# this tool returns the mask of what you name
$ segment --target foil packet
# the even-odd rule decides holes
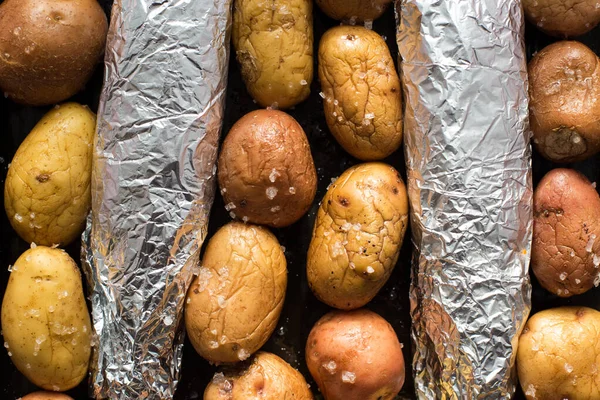
[[[91,364],[91,395],[98,399],[172,399],[178,382],[183,346],[182,311],[186,292],[199,262],[199,252],[206,235],[209,212],[214,198],[217,150],[223,115],[226,89],[231,19],[231,0],[114,0],[105,58],[105,73],[98,114],[92,178],[92,210],[83,237],[82,258],[91,296],[93,324],[97,339]]]
[[[531,291],[528,273],[532,232],[532,191],[530,135],[528,127],[527,73],[522,6],[520,0],[396,0],[397,34],[406,107],[405,120],[405,147],[414,253],[410,296],[414,353],[413,366],[416,394],[421,399],[510,399],[515,390],[515,354],[518,337],[529,314]]]

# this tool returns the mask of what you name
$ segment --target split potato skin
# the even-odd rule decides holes
[[[308,369],[318,385],[321,392],[326,400],[391,400],[398,394],[403,385],[405,377],[405,368],[401,345],[391,325],[377,314],[365,309],[350,311],[334,311],[325,315],[315,324],[308,337],[305,354]]]
[[[408,198],[403,180],[394,168],[384,163],[373,162],[356,165],[346,171],[330,186],[319,207],[307,256],[307,275],[309,285],[316,297],[323,302],[335,308],[348,310],[361,307],[369,302],[387,281],[397,261],[408,223]]]
[[[338,26],[327,31],[321,39],[318,53],[319,61],[318,71],[324,98],[323,102],[326,121],[330,131],[341,146],[351,155],[363,161],[381,160],[396,151],[401,146],[403,130],[402,123],[403,119],[400,81],[387,45],[380,35],[375,32],[360,26]]]
[[[320,9],[329,17],[338,20],[359,22],[372,21],[380,17],[385,11],[391,2],[391,0],[315,0]]]
[[[67,395],[62,393],[48,392],[35,392],[22,397],[21,400],[73,400],[73,398]]]
[[[92,74],[103,55],[108,27],[106,15],[96,0],[5,0],[0,6],[0,89],[14,101],[30,105],[50,105],[66,100],[81,90]]]
[[[237,222],[231,222],[218,230],[208,243],[198,276],[194,279],[188,291],[188,298],[185,309],[185,325],[190,340],[199,355],[213,363],[232,363],[245,360],[262,347],[276,327],[284,301],[287,283],[287,268],[284,254],[275,236],[265,228]]]
[[[207,387],[204,394],[204,400],[246,400],[251,399],[278,400],[286,399],[301,400],[312,400],[313,396],[302,374],[276,355],[265,352],[259,352],[246,362],[215,374],[212,380]]]
[[[250,95],[263,107],[287,109],[305,100],[310,95],[310,87],[313,77],[313,35],[312,0],[237,0],[234,2],[232,40],[243,79]]]
[[[597,337],[600,330],[600,312],[584,307],[560,307],[539,312],[532,316],[527,322],[519,339],[517,358],[517,365],[519,380],[527,399],[532,400],[551,400],[555,399],[588,400],[600,398],[600,377],[598,370],[600,363],[600,342]]]
[[[600,7],[597,6],[597,0],[582,0],[572,1],[558,0],[523,0],[523,4],[526,18],[540,30],[550,35],[563,38],[583,35],[593,29],[600,21]]]
[[[17,369],[34,384],[46,390],[57,391],[66,391],[78,385],[87,375],[91,351],[91,323],[84,296],[81,275],[75,262],[64,250],[40,246],[25,251],[18,259],[12,269],[2,304],[2,332],[13,362]]]
[[[531,268],[541,285],[547,290],[562,297],[568,297],[585,292],[594,286],[600,272],[600,197],[587,178],[575,170],[558,168],[546,174],[535,189],[533,198],[534,212],[534,226],[532,248]]]
[[[572,162],[584,160],[600,151],[600,61],[593,51],[581,43],[573,41],[561,41],[547,46],[533,57],[528,66],[530,106],[530,123],[535,147],[542,156],[554,162]]]
[[[273,110],[256,110],[242,117],[231,129],[224,141],[218,162],[218,181],[227,208],[237,218],[247,222],[275,227],[287,226],[297,221],[308,211],[315,197],[317,186],[317,177],[309,143],[303,130],[296,120],[284,112]]]
[[[56,244],[63,246],[78,238],[85,225],[85,220],[91,206],[91,184],[92,148],[95,132],[96,117],[87,107],[74,103],[66,103],[49,111],[38,123],[20,145],[9,167],[4,190],[5,209],[10,223],[21,238],[28,242],[50,246]]]

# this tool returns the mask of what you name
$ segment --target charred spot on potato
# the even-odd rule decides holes
[[[36,180],[41,183],[44,183],[48,181],[50,177],[48,174],[41,174],[37,176],[36,175]]]
[[[579,318],[581,318],[586,314],[585,309],[581,308],[576,312],[576,316]]]
[[[399,192],[399,191],[397,187],[393,187],[392,190],[392,192],[395,194],[393,195],[397,195]]]
[[[542,144],[547,155],[553,159],[558,160],[575,157],[584,154],[587,150],[586,140],[576,131],[574,127],[569,128],[565,127],[559,127],[546,135],[543,140]]]
[[[346,37],[347,40],[352,41],[356,39],[356,36],[352,34],[348,34]]]
[[[340,197],[339,201],[342,206],[347,207],[351,204],[350,203],[348,199],[344,197]]]
[[[247,51],[241,50],[236,52],[236,56],[241,68],[241,72],[246,79],[251,83],[255,82],[259,79],[259,74],[258,69],[255,58]]]
[[[246,207],[247,203],[248,202],[244,199],[242,199],[239,204],[240,204],[241,209],[242,208]]]

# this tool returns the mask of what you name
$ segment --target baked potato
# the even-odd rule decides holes
[[[48,392],[35,392],[24,396],[19,400],[73,400],[73,398],[67,395],[62,393]]]
[[[365,22],[372,21],[378,18],[384,13],[391,1],[392,0],[316,0],[317,4],[322,11],[331,18],[351,23],[356,22]]]
[[[309,96],[313,75],[313,37],[312,0],[234,0],[232,40],[236,56],[246,88],[255,101],[263,107],[287,109],[303,101]]]
[[[78,238],[83,229],[91,204],[91,185],[92,148],[95,132],[95,115],[87,107],[74,103],[67,103],[51,110],[42,118],[20,145],[9,167],[4,188],[5,209],[10,223],[20,237],[26,241],[49,246],[56,244],[63,246]]]
[[[237,222],[232,222],[220,228],[210,240],[205,251],[198,276],[193,281],[188,292],[185,309],[185,323],[188,336],[193,346],[200,355],[212,363],[231,363],[244,360],[257,351],[269,338],[276,326],[284,301],[287,283],[287,272],[285,256],[275,236],[265,228]]]
[[[363,27],[355,26],[338,26],[327,31],[321,39],[318,53],[319,63],[318,69],[321,85],[325,116],[329,129],[337,141],[349,154],[363,161],[380,160],[390,155],[400,147],[402,140],[402,104],[400,82],[389,49],[380,35]]]
[[[600,7],[597,0],[580,0],[576,1],[554,0],[523,0],[523,5],[526,17],[530,22],[538,27],[542,31],[550,35],[560,37],[570,37],[582,35],[593,29],[600,21]]]
[[[374,162],[357,165],[347,170],[330,186],[319,207],[307,256],[307,274],[309,286],[317,298],[330,306],[341,309],[355,309],[363,306],[373,298],[388,279],[396,263],[408,223],[408,201],[406,189],[402,179],[394,168],[386,164]]]
[[[14,364],[21,373],[34,384],[46,390],[57,391],[65,391],[78,385],[87,375],[91,351],[91,324],[84,296],[80,272],[75,262],[64,250],[32,245],[32,248],[24,252],[17,260],[13,267],[3,299],[1,312],[2,328],[5,344]]]

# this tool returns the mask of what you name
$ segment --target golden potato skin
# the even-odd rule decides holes
[[[269,338],[276,326],[284,301],[287,282],[287,268],[284,254],[275,236],[265,228],[237,222],[232,222],[220,228],[210,240],[206,248],[199,273],[190,286],[185,309],[185,321],[187,333],[192,344],[198,353],[212,363],[230,363],[244,360],[259,349]]]
[[[378,18],[384,13],[391,1],[392,0],[316,0],[317,4],[322,11],[331,18],[343,21],[355,21],[357,22],[372,21]]]
[[[67,395],[62,393],[48,392],[35,392],[22,397],[21,400],[73,400],[73,398]]]
[[[315,197],[317,185],[317,177],[309,143],[303,130],[296,120],[284,112],[272,110],[256,110],[242,117],[232,128],[225,139],[218,162],[218,180],[225,203],[235,217],[248,222],[276,227],[288,226],[300,219],[309,209]]]
[[[600,151],[600,62],[594,52],[581,43],[572,41],[563,41],[549,45],[534,56],[530,62],[529,67],[530,123],[536,149],[546,158],[555,162],[571,162],[584,160]]]
[[[593,29],[600,21],[600,7],[597,6],[597,0],[523,0],[523,4],[526,18],[540,30],[550,35],[563,38],[582,35]]]
[[[600,342],[597,337],[600,330],[600,312],[584,307],[561,307],[538,312],[529,319],[519,339],[517,358],[517,365],[519,380],[524,393],[529,400],[552,400],[556,399],[589,400],[600,398],[600,375],[597,370],[600,363]]]
[[[108,26],[106,15],[96,0],[5,0],[0,6],[0,89],[14,101],[31,105],[48,105],[64,101],[81,90],[92,74],[96,66],[101,60],[104,50]]]
[[[28,242],[45,245],[59,244],[63,246],[77,239],[84,227],[86,217],[91,205],[91,182],[92,146],[95,133],[95,115],[88,108],[75,103],[67,103],[53,109],[44,116],[20,145],[9,167],[4,190],[5,208],[9,221],[21,238]]]
[[[249,94],[263,107],[287,109],[305,100],[310,95],[310,87],[313,77],[313,37],[312,0],[238,0],[234,1],[232,40],[241,72]]]
[[[355,309],[363,306],[373,298],[388,279],[396,263],[407,227],[408,201],[405,185],[397,171],[387,164],[375,162],[357,165],[347,170],[330,186],[319,207],[307,256],[307,275],[309,285],[317,298],[330,306],[340,309]]]
[[[546,289],[562,297],[568,297],[585,292],[594,286],[600,272],[600,199],[599,195],[587,178],[575,170],[558,168],[551,171],[543,177],[534,192],[534,227],[532,249],[531,268],[541,285]]]
[[[2,304],[2,331],[14,364],[20,372],[36,385],[46,390],[65,391],[77,386],[87,375],[91,351],[91,330],[90,319],[84,296],[80,272],[74,261],[64,250],[40,246],[25,251],[17,260],[12,269]]]
[[[326,400],[392,400],[401,389],[405,378],[405,368],[401,345],[391,325],[377,314],[365,309],[350,311],[334,311],[325,315],[315,324],[308,337],[306,348],[306,360],[309,371],[317,383],[321,392]]]
[[[363,161],[380,160],[390,155],[400,147],[402,140],[402,104],[400,84],[388,47],[380,35],[375,32],[359,26],[338,26],[327,31],[321,39],[318,53],[319,61],[318,71],[324,98],[324,110],[327,124],[334,137],[349,154]]]
[[[244,363],[217,373],[207,387],[204,394],[204,400],[246,400],[250,399],[273,400],[312,400],[313,396],[302,374],[276,355],[265,352],[259,352],[251,359]]]

